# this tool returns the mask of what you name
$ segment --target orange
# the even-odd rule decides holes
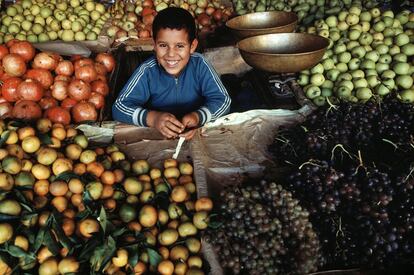
[[[115,182],[117,183],[122,182],[125,176],[125,174],[123,170],[121,169],[116,169],[112,172],[114,172],[115,178]]]
[[[40,264],[41,264],[47,260],[49,258],[53,256],[52,252],[45,246],[43,246],[37,253],[37,259]]]
[[[173,159],[167,159],[163,162],[165,163],[163,164],[165,169],[172,167],[177,167],[177,160]]]
[[[188,197],[188,193],[184,186],[180,185],[174,187],[171,193],[171,199],[175,202],[179,202],[177,203],[184,202]]]
[[[51,132],[51,136],[56,138],[61,141],[63,141],[66,137],[66,130],[62,127],[55,127],[55,124],[54,127]]]
[[[85,149],[81,154],[79,159],[80,161],[81,162],[87,164],[92,163],[92,162],[96,161],[97,153],[96,155],[95,151],[89,149]]]
[[[65,218],[63,219],[62,228],[66,236],[70,236],[74,233],[75,229],[75,224],[73,220],[68,218]]]
[[[180,176],[180,172],[178,168],[174,167],[168,167],[170,168],[166,168],[163,173],[166,178],[178,178]]]
[[[141,174],[143,175],[139,175],[138,179],[141,181],[146,182],[150,182],[151,180],[150,176],[146,174]]]
[[[72,126],[67,126],[66,131],[66,138],[71,138],[76,136],[77,134],[77,130],[71,127]]]
[[[30,172],[33,166],[33,164],[30,160],[26,159],[23,159],[21,163],[22,163],[22,169],[20,170]]]
[[[53,148],[60,148],[61,146],[61,141],[55,137],[51,137],[50,140],[51,140],[51,144],[49,144],[46,146]]]
[[[39,149],[40,150],[36,153],[37,157],[37,160],[39,163],[47,166],[52,164],[57,158],[57,153],[55,149],[54,148],[44,147],[43,147]]]
[[[13,144],[17,143],[18,139],[18,136],[15,130],[10,130],[9,133],[10,133],[8,137],[5,142],[7,144]],[[1,134],[1,138],[3,138],[6,132],[6,131]]]
[[[48,200],[47,196],[36,196],[34,199],[33,203],[35,207],[35,208],[39,209],[43,208],[47,204],[49,200]]]
[[[59,253],[61,257],[66,257],[68,255],[69,251],[70,250],[65,247],[62,247]]]
[[[24,139],[21,144],[23,150],[27,153],[33,153],[37,151],[40,147],[41,143],[40,139],[36,136],[29,136],[25,138]]]
[[[78,175],[82,175],[82,174],[86,173],[86,164],[82,163],[77,163],[74,165],[73,172]]]
[[[49,132],[49,131],[52,127],[52,123],[49,119],[45,118],[39,118],[41,119],[37,120],[36,125],[37,131],[38,129],[40,133],[45,133]]]
[[[179,275],[185,275],[187,271],[188,268],[186,263],[180,262],[179,262],[175,264],[174,273],[174,274]]]
[[[31,172],[36,179],[41,180],[45,180],[49,178],[51,173],[49,167],[42,164],[36,164],[32,166]]]
[[[155,225],[158,219],[158,215],[157,211],[153,206],[149,205],[144,205],[141,209],[139,213],[139,220],[140,224],[144,227],[151,227]]]
[[[112,199],[107,199],[104,201],[104,205],[105,209],[109,210],[110,211],[114,210],[116,207],[116,200]]]
[[[74,194],[82,194],[84,190],[84,184],[80,181],[82,180],[75,178],[71,178],[68,184],[68,186],[69,190]]]
[[[83,201],[82,196],[81,194],[73,194],[71,197],[71,202],[74,206],[78,207]]]
[[[162,175],[162,173],[160,169],[156,168],[152,168],[149,173],[150,173],[151,180],[152,179],[154,180],[161,177]]]
[[[94,149],[96,150],[95,151],[97,155],[102,155],[106,152],[105,151],[103,148],[99,147]]]
[[[170,252],[170,259],[173,261],[185,261],[187,260],[189,256],[189,252],[187,248],[181,245],[177,245],[173,247]]]
[[[132,221],[128,223],[128,229],[138,232],[140,232],[142,228],[142,227],[139,222],[135,221]]]
[[[42,227],[46,225],[46,222],[49,217],[50,213],[49,211],[44,211],[40,213],[38,221],[40,227]]]
[[[10,224],[6,223],[0,223],[0,244],[2,244],[6,242],[12,238],[13,234],[13,228]]]
[[[55,161],[52,165],[52,170],[54,174],[56,176],[64,172],[73,170],[73,165],[71,160],[64,158],[59,158],[55,160]]]
[[[188,258],[187,263],[190,268],[193,267],[202,268],[203,263],[201,258],[199,256],[193,255]]]
[[[111,198],[114,193],[114,189],[112,185],[110,185],[105,184],[104,183],[103,188],[102,194],[100,198],[101,199]]]
[[[51,204],[59,211],[57,212],[62,212],[67,208],[68,204],[68,199],[67,201],[66,197],[60,196],[56,196],[58,197],[53,198],[51,202]]]
[[[55,181],[51,183],[49,187],[49,192],[54,196],[63,196],[67,193],[69,189],[68,188],[68,184],[64,181]]]
[[[94,175],[98,178],[101,176],[104,171],[104,168],[102,164],[98,162],[94,161],[95,162],[88,163],[87,166],[86,171]]]
[[[120,267],[121,267],[125,266],[128,262],[128,253],[126,249],[121,248],[116,251],[116,256],[112,258],[112,262],[115,266]]]
[[[213,207],[213,203],[211,199],[207,197],[202,197],[198,199],[197,200],[195,204],[195,209],[197,212],[200,211],[204,210],[207,211],[211,211]]]
[[[179,170],[182,175],[192,175],[193,173],[193,168],[191,164],[187,162],[183,162],[179,164]]]
[[[171,187],[175,187],[179,183],[177,178],[167,178],[167,182],[169,183]]]
[[[72,219],[74,218],[76,214],[74,210],[69,208],[63,211],[63,216],[67,218]]]
[[[174,265],[171,261],[167,260],[164,260],[160,262],[157,268],[158,272],[163,275],[169,275],[173,274],[174,270]]]
[[[60,260],[60,261],[58,265],[58,270],[60,274],[66,274],[73,273],[77,273],[79,270],[80,263],[73,257],[67,257]]]
[[[29,247],[29,243],[28,239],[25,236],[19,235],[17,236],[16,236],[14,241],[14,245],[19,247],[25,251],[28,251]]]
[[[170,251],[165,247],[163,246],[159,248],[158,251],[160,255],[161,255],[164,260],[167,260],[169,257]]]
[[[18,144],[9,144],[11,145],[7,145],[7,147],[8,155],[17,157],[18,158],[21,160],[24,158],[25,152],[22,147]]]
[[[38,274],[41,275],[47,275],[58,274],[58,265],[57,261],[54,257],[50,257],[42,263],[40,265],[38,270]]]
[[[186,189],[190,194],[194,194],[197,190],[196,191],[196,186],[193,182],[189,182],[189,183],[184,184],[184,186]]]
[[[188,175],[181,175],[178,180],[180,184],[184,184],[186,183],[193,182],[193,180],[192,176]]]
[[[135,265],[134,270],[134,274],[136,275],[140,275],[145,274],[146,270],[146,264],[141,261],[140,261]]]
[[[101,181],[103,184],[112,185],[114,184],[116,179],[115,176],[114,172],[113,172],[109,170],[105,170],[101,175],[100,177]]]
[[[79,222],[78,227],[79,225],[79,231],[82,236],[86,238],[88,238],[92,237],[92,234],[98,232],[100,227],[98,222],[94,219],[91,218],[87,218]]]
[[[75,144],[68,144],[65,149],[65,153],[68,158],[72,160],[76,160],[79,159],[83,150],[79,145]]]

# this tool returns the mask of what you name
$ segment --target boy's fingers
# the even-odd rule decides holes
[[[183,128],[176,125],[172,122],[171,121],[167,121],[165,124],[165,127],[171,131],[174,132],[175,136],[179,134],[179,133],[183,131],[182,130]]]

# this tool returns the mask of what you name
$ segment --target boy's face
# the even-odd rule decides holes
[[[156,39],[155,37],[155,44],[154,48],[157,60],[166,71],[170,74],[177,77],[187,64],[190,58],[190,56],[196,49],[198,42],[195,38],[192,43],[189,40],[187,31],[183,29],[180,30],[167,28],[159,29]]]

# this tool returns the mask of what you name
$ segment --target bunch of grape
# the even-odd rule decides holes
[[[414,160],[413,148],[411,144],[413,140],[414,126],[414,105],[401,103],[397,99],[389,97],[381,104],[371,101],[364,104],[341,103],[333,109],[321,108],[311,115],[304,124],[280,130],[269,150],[273,155],[277,163],[282,164],[289,163],[299,165],[309,159],[338,160],[338,156],[343,155],[338,153],[337,148],[341,146],[341,153],[347,152],[355,157],[361,151],[367,163],[375,163],[387,166],[393,166],[402,162],[409,163]],[[345,160],[339,159],[340,163]]]
[[[325,268],[372,266],[387,266],[414,258],[414,185],[412,165],[414,161],[413,146],[414,120],[414,105],[401,103],[395,98],[388,97],[380,104],[373,101],[362,104],[341,103],[328,109],[320,109],[311,115],[303,124],[287,129],[282,129],[269,149],[273,153],[276,164],[288,164],[290,172],[281,181],[282,186],[293,193],[303,207],[309,211],[310,219],[321,242],[322,264]],[[268,174],[276,174],[269,169]]]
[[[226,270],[226,274],[305,274],[316,270],[319,257],[319,241],[308,219],[309,213],[302,208],[290,193],[275,183],[263,180],[259,183],[245,184],[239,187],[230,187],[221,191],[220,198],[223,202],[221,208],[223,223],[219,229],[207,233],[207,241],[212,242],[220,258],[220,262]]]

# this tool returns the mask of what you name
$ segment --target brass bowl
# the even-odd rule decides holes
[[[298,72],[312,67],[318,63],[322,58],[326,49],[329,44],[329,40],[321,36],[304,33],[277,33],[275,34],[269,34],[251,37],[244,39],[237,43],[240,52],[242,57],[246,63],[254,68],[269,72],[282,73],[289,73]]]
[[[226,22],[226,26],[230,28],[234,34],[240,38],[244,38],[259,35],[273,33],[285,33],[294,31],[296,27],[298,19],[297,15],[293,12],[277,11],[267,11],[265,12],[259,12],[251,13],[235,17]]]

